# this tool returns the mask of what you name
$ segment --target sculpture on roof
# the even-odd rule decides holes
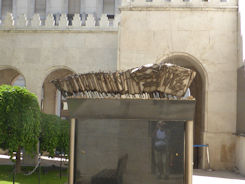
[[[192,70],[175,65],[167,63],[163,64],[149,64],[138,67],[121,72],[120,71],[105,73],[107,72],[100,72],[80,74],[71,75],[63,79],[58,79],[51,81],[61,92],[63,96],[86,96],[90,97],[90,95],[100,97],[102,98],[107,96],[118,97],[122,97],[126,95],[133,95],[137,98],[137,95],[143,96],[147,94],[149,97],[153,97],[158,96],[158,98],[163,98],[167,95],[171,95],[173,96],[180,97],[184,96],[195,76],[196,72],[192,71]]]

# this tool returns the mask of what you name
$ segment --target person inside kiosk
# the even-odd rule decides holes
[[[156,160],[157,178],[160,179],[168,179],[169,177],[168,170],[169,150],[168,152],[169,133],[167,129],[166,128],[166,122],[162,121],[158,121],[160,122],[157,122],[156,130],[155,130],[153,135],[154,151]]]

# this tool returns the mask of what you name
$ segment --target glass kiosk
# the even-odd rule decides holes
[[[69,171],[69,184],[150,184],[192,184],[192,156],[193,134],[193,120],[195,108],[195,100],[176,100],[154,99],[90,99],[73,97],[68,100],[69,110],[71,118],[70,160]]]

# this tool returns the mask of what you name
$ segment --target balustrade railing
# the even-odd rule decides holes
[[[80,14],[75,14],[70,22],[69,22],[67,14],[61,14],[58,18],[52,14],[47,15],[46,19],[42,22],[40,18],[39,14],[34,14],[34,16],[29,20],[27,19],[25,14],[22,14],[15,19],[14,19],[12,14],[8,12],[4,19],[1,23],[0,25],[0,29],[54,29],[73,29],[71,28],[78,29],[100,29],[98,28],[105,29],[117,29],[120,21],[120,16],[119,14],[114,16],[114,19],[109,19],[107,15],[106,14],[102,14],[101,18],[96,19],[93,14],[88,14],[86,18],[86,20],[82,20]]]

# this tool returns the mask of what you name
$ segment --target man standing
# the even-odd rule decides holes
[[[168,132],[166,129],[166,123],[163,121],[159,121],[157,124],[156,129],[153,136],[154,140],[154,147],[156,159],[156,164],[158,173],[158,178],[160,179],[165,178],[163,179],[168,179],[168,157]]]

